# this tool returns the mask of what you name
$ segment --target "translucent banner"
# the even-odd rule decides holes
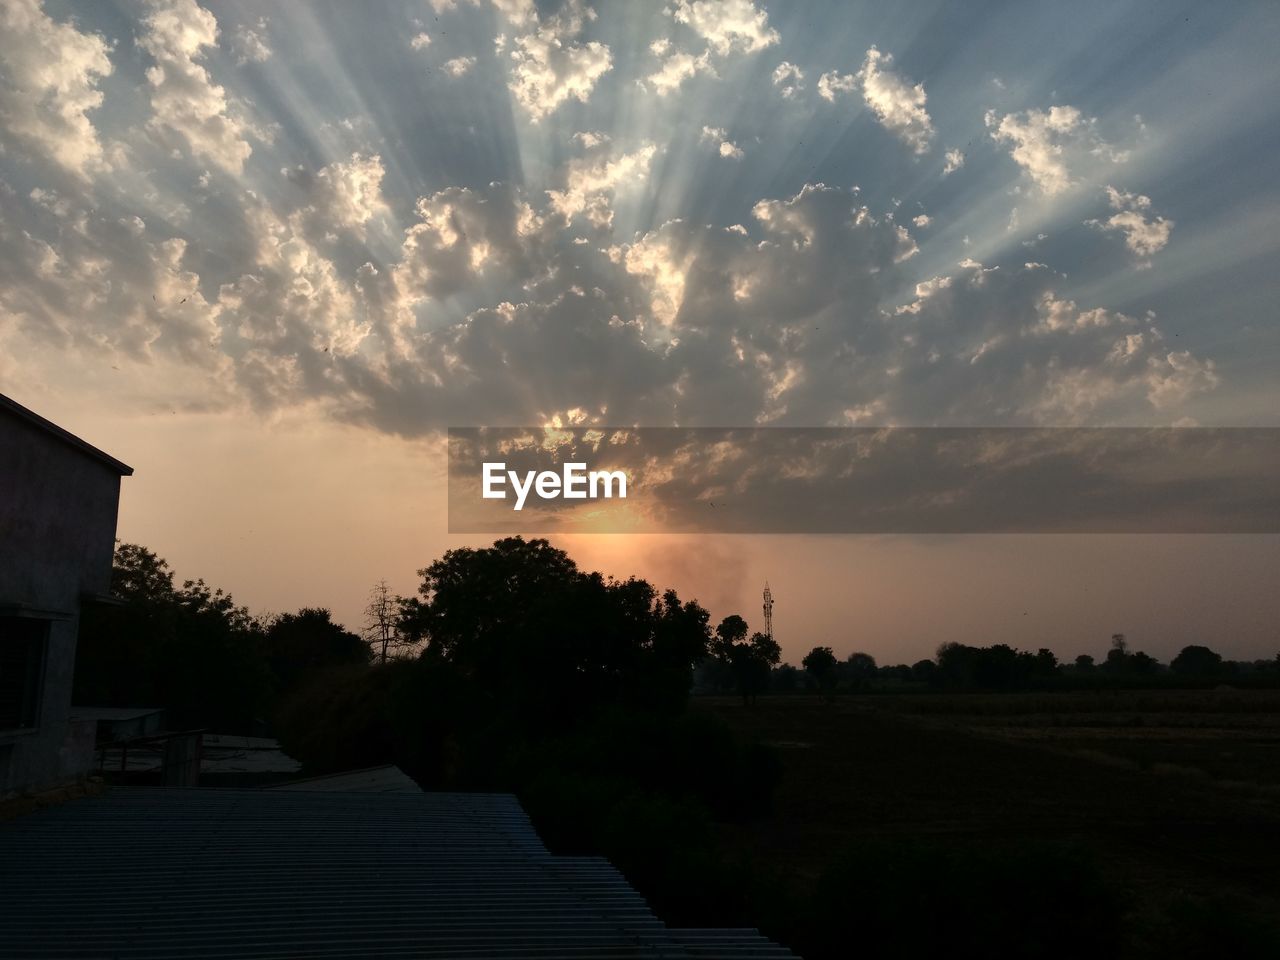
[[[449,430],[449,532],[454,533],[1271,533],[1280,532],[1280,429],[1265,428],[480,428]]]

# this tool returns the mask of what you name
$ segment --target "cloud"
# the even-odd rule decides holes
[[[686,52],[676,52],[662,57],[660,68],[648,76],[645,82],[661,96],[665,96],[678,90],[685,81],[699,74],[716,75],[710,61],[710,50],[695,56]]]
[[[701,37],[716,54],[723,56],[731,52],[754,53],[779,42],[780,38],[777,31],[769,27],[767,12],[756,8],[752,0],[678,0],[667,12],[678,22],[688,25]]]
[[[1096,119],[1085,117],[1076,107],[1055,105],[1044,111],[1033,109],[1000,117],[993,111],[986,112],[985,123],[996,142],[1010,145],[1010,156],[1032,179],[1045,194],[1052,195],[1063,192],[1075,183],[1073,169],[1100,160],[1110,163],[1123,162],[1128,155],[1104,141],[1096,132]]]
[[[418,51],[424,50],[431,45],[431,37],[425,32],[419,32],[412,37],[410,41],[410,45],[413,50]]]
[[[901,314],[913,318],[905,332],[910,350],[895,379],[914,392],[910,404],[936,409],[946,408],[940,390],[955,389],[973,373],[988,380],[980,387],[975,379],[955,394],[947,419],[973,421],[974,410],[984,408],[994,424],[1016,410],[1020,422],[1047,425],[1106,424],[1140,416],[1134,404],[1144,403],[1149,411],[1164,412],[1219,384],[1212,362],[1190,354],[1170,353],[1152,316],[1141,319],[1100,308],[1086,308],[1054,294],[1055,273],[1034,262],[1013,270],[987,268],[968,259],[957,276],[917,288],[917,297]],[[960,327],[943,328],[966,317]]]
[[[818,82],[818,91],[820,96],[830,102],[835,102],[838,95],[856,90],[858,80],[857,76],[850,74],[840,74],[836,71],[828,71],[821,75]]]
[[[535,122],[551,113],[570,98],[586,102],[599,79],[612,69],[612,54],[607,45],[596,41],[582,43],[578,41],[587,20],[594,19],[594,11],[584,7],[581,0],[568,0],[559,13],[539,23],[532,4],[510,4],[503,7],[520,25],[533,24],[534,30],[516,38],[510,55],[513,65],[509,87],[513,95]]]
[[[33,191],[37,212],[20,231],[14,229],[12,210],[0,226],[0,329],[18,330],[31,344],[78,352],[102,362],[105,356],[124,356],[145,362],[165,358],[211,372],[231,365],[220,351],[215,307],[205,299],[187,241],[176,237],[148,236],[148,224],[139,216],[114,216],[97,208],[93,201]],[[33,231],[48,232],[48,240],[36,235]]]
[[[613,156],[596,156],[571,160],[566,168],[564,189],[547,191],[552,209],[568,221],[584,212],[592,223],[598,226],[606,226],[611,223],[613,214],[608,204],[609,196],[622,186],[644,180],[647,176],[651,161],[656,151],[655,145],[647,144],[632,152]]]
[[[507,21],[516,26],[525,26],[536,22],[538,14],[534,0],[491,0],[494,7]],[[457,0],[440,0],[452,7]],[[472,0],[474,4],[479,0]],[[436,0],[431,0],[434,4]]]
[[[296,82],[316,67],[279,43],[267,70],[234,70],[235,21],[226,21],[221,54],[215,20],[192,2],[142,6],[132,27],[149,80],[104,82],[106,110],[86,107],[100,158],[79,152],[91,180],[72,179],[79,160],[28,165],[55,145],[7,130],[0,162],[0,342],[14,357],[46,356],[63,385],[127,359],[157,371],[105,392],[122,406],[172,383],[206,384],[209,397],[269,414],[300,408],[408,437],[454,422],[518,424],[584,416],[591,422],[711,424],[1022,424],[1169,422],[1213,408],[1200,399],[1232,377],[1135,308],[1131,316],[1064,293],[1066,281],[1000,230],[1014,203],[1032,230],[1059,231],[1032,201],[1034,149],[1023,186],[973,184],[972,202],[997,215],[1003,260],[939,268],[966,255],[961,233],[973,233],[972,256],[995,257],[971,224],[950,234],[947,197],[938,198],[940,222],[888,183],[866,191],[814,183],[809,152],[745,135],[754,118],[734,112],[743,103],[786,107],[792,79],[856,112],[879,97],[878,121],[910,146],[938,145],[939,169],[957,169],[964,154],[942,149],[916,84],[881,56],[868,56],[857,73],[803,77],[770,61],[728,65],[774,32],[762,19],[758,36],[709,25],[714,8],[686,4],[668,42],[631,52],[592,80],[576,70],[618,23],[597,31],[584,4],[506,5],[504,71],[472,70],[461,91],[442,88],[429,125],[379,109],[375,120],[352,106],[272,96],[263,107],[280,111],[279,144],[262,144],[231,93]],[[1063,180],[1101,189],[1116,155],[1082,114],[991,116],[997,149],[1016,153],[1042,133]],[[1081,214],[1145,259],[1170,239],[1150,200],[1112,188],[1109,206]],[[645,79],[687,45],[733,84],[699,83],[698,103],[671,112]],[[551,116],[546,136],[467,140],[466,126],[501,131],[512,107],[518,124]],[[461,2],[440,19],[451,35],[465,16],[492,25],[494,11]],[[376,83],[353,91],[368,102],[393,107],[399,92]],[[672,124],[692,116],[694,142],[663,148]],[[848,185],[860,161],[833,155],[829,174]],[[298,27],[287,10],[272,14],[271,39]],[[550,73],[521,87],[520,70],[532,63]],[[1090,261],[1072,281],[1074,290],[1093,289]],[[110,52],[105,42],[75,26],[89,48]],[[111,151],[127,140],[130,162],[117,167]],[[96,83],[108,74],[83,69],[72,75]],[[39,31],[67,26],[32,19]],[[498,100],[477,95],[497,83]]]
[[[722,158],[738,160],[745,156],[744,151],[734,143],[727,139],[727,131],[722,128],[716,128],[704,125],[700,135],[700,140],[718,143],[718,153]]]
[[[327,224],[350,229],[361,229],[372,218],[388,213],[389,209],[381,193],[381,185],[385,172],[381,157],[376,155],[366,157],[357,153],[345,162],[334,162],[321,169],[315,179],[315,206]]]
[[[1087,225],[1103,231],[1118,231],[1124,234],[1126,247],[1138,256],[1148,257],[1162,250],[1167,245],[1175,222],[1159,216],[1147,220],[1146,212],[1152,203],[1149,197],[1124,192],[1108,185],[1106,189],[1110,206],[1117,212],[1103,222],[1096,219],[1085,221]]]
[[[239,174],[252,149],[246,138],[253,132],[251,125],[231,113],[224,88],[213,81],[205,67],[197,62],[207,49],[216,47],[218,28],[216,18],[192,0],[149,0],[150,14],[143,20],[138,45],[155,60],[145,73],[151,91],[152,125],[159,130],[176,134],[196,158],[210,162],[229,172]]]
[[[450,59],[444,63],[442,69],[451,76],[455,78],[461,77],[470,71],[476,65],[476,57],[473,56],[469,57],[464,56]]]
[[[255,26],[242,25],[235,30],[232,41],[232,49],[238,64],[243,66],[248,63],[264,63],[271,57],[272,52],[265,38],[269,26],[266,17],[259,19]]]
[[[942,175],[946,176],[964,167],[966,156],[960,149],[948,149],[945,154],[945,163]]]
[[[643,278],[647,283],[650,293],[649,305],[651,317],[662,325],[669,327],[674,323],[683,302],[686,276],[694,253],[682,242],[677,229],[659,231],[646,235],[620,253],[620,258],[628,273]]]
[[[784,99],[794,99],[804,88],[803,83],[804,75],[798,66],[788,61],[782,61],[774,71],[772,75],[772,81],[774,86],[779,88],[781,94]]]
[[[400,259],[391,270],[396,289],[387,295],[407,305],[428,298],[440,299],[463,292],[482,282],[496,283],[502,277],[514,286],[532,279],[546,265],[539,262],[538,247],[546,219],[538,217],[519,193],[508,185],[494,182],[482,190],[452,187],[418,199],[414,209],[419,221],[406,229]]]
[[[766,48],[779,41],[778,33],[768,26],[767,12],[756,8],[750,0],[692,0],[681,0],[664,11],[677,22],[688,25],[707,46],[699,53],[673,48],[671,40],[663,36],[650,44],[650,52],[660,60],[660,66],[643,81],[660,96],[666,96],[679,90],[685,81],[701,74],[717,76],[712,56],[726,57],[734,53],[752,53]]]
[[[89,113],[102,106],[103,98],[98,81],[112,73],[111,46],[99,35],[79,31],[73,22],[56,22],[45,13],[39,0],[12,0],[0,7],[0,86],[0,125],[7,137],[26,148],[37,159],[48,159],[82,179],[105,167],[103,149]]]
[[[934,131],[931,119],[925,108],[927,97],[922,83],[912,84],[892,70],[893,57],[872,46],[867,52],[866,57],[856,77],[862,86],[865,101],[877,116],[882,126],[894,133],[916,153],[921,154],[928,150]]]

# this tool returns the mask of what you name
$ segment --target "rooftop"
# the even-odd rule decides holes
[[[340,778],[310,782],[316,789],[239,790],[112,788],[102,797],[80,800],[0,824],[0,923],[8,955],[33,958],[104,957],[122,958],[424,957],[555,958],[674,957],[764,958],[793,956],[752,930],[673,930],[659,921],[616,869],[601,858],[555,857],[545,848],[513,795],[407,791],[393,767]]]
[[[21,405],[7,396],[0,394],[0,412],[6,412],[31,424],[85,454],[103,463],[122,476],[131,476],[134,469],[59,426]]]

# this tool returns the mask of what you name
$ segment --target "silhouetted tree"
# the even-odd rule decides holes
[[[285,613],[273,619],[265,630],[269,662],[279,691],[288,692],[316,671],[329,667],[367,664],[370,654],[369,648],[360,637],[332,621],[330,611],[323,608],[303,608],[295,614]]]
[[[651,584],[639,579],[616,580],[579,571],[568,555],[541,539],[510,537],[495,542],[491,548],[456,548],[419,572],[423,579],[415,602],[405,605],[401,621],[406,635],[425,641],[424,658],[449,663],[495,711],[512,711],[531,725],[563,725],[619,700],[678,709],[689,692],[693,664],[706,655],[709,640],[708,613],[695,602],[682,603],[674,590],[660,594]]]
[[[922,659],[911,666],[911,673],[913,681],[930,683],[934,682],[936,678],[937,666],[932,660],[926,659]]]
[[[816,646],[802,659],[802,665],[805,669],[814,679],[819,688],[825,695],[829,695],[834,686],[838,662],[831,647],[821,646]]]
[[[1100,670],[1109,676],[1135,678],[1150,677],[1159,671],[1159,662],[1142,651],[1130,653],[1128,644],[1124,634],[1112,634],[1112,645]]]
[[[363,639],[369,646],[375,661],[384,664],[401,651],[412,647],[412,643],[405,637],[400,628],[402,607],[405,602],[404,598],[392,595],[386,581],[381,579],[371,590],[369,601],[366,607],[363,631]]]
[[[112,593],[124,602],[117,606],[94,605],[86,610],[79,629],[74,692],[75,702],[86,705],[165,708],[171,728],[206,726],[221,732],[249,732],[267,712],[271,687],[260,625],[224,591],[208,587],[203,580],[188,580],[176,588],[167,562],[140,545],[120,543],[113,558]]]
[[[776,641],[762,633],[757,632],[752,635],[750,642],[737,644],[732,649],[731,655],[740,693],[745,703],[754,704],[759,693],[767,691],[771,668],[780,661],[781,651]]]
[[[1223,672],[1223,659],[1218,653],[1202,645],[1187,645],[1170,663],[1170,669],[1176,674],[1187,677],[1200,678],[1213,678]]]
[[[725,617],[715,629],[715,634],[711,642],[711,653],[727,661],[731,659],[733,647],[745,641],[749,631],[749,627],[746,621],[736,613]]]
[[[845,670],[851,685],[854,689],[861,689],[877,677],[878,670],[875,659],[870,655],[862,652],[855,652],[850,654],[846,661]]]

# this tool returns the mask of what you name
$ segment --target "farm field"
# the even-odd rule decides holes
[[[1050,846],[1078,851],[1093,864],[1124,906],[1130,955],[1165,953],[1167,948],[1138,949],[1153,929],[1170,927],[1170,914],[1200,911],[1192,926],[1210,927],[1219,913],[1230,913],[1230,927],[1257,925],[1250,937],[1271,940],[1270,922],[1280,910],[1280,692],[1219,690],[976,695],[921,694],[841,696],[829,702],[806,696],[764,698],[750,708],[729,697],[700,700],[740,733],[773,746],[784,764],[773,818],[725,827],[727,841],[743,855],[770,864],[804,899],[842,851],[870,843],[926,846],[963,858],[977,851],[1017,851]],[[1234,955],[1217,930],[1199,929],[1175,933],[1192,956],[1197,933],[1223,955],[1253,956],[1246,943]]]

